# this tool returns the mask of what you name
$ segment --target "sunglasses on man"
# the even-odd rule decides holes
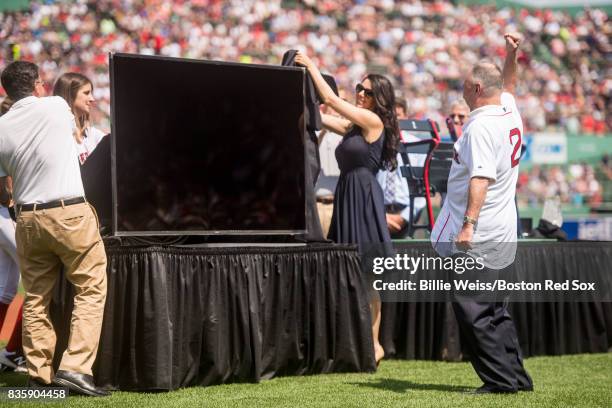
[[[364,87],[361,83],[360,83],[356,85],[355,89],[357,94],[361,93],[363,91],[365,95],[371,98],[374,96],[372,95],[374,95],[372,90]]]
[[[449,114],[450,118],[455,119],[453,118],[457,117],[461,120],[465,119],[466,115],[464,114],[456,114],[452,113],[454,114]]]

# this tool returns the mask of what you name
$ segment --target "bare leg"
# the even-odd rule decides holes
[[[370,305],[372,324],[372,334],[373,338],[374,348],[376,362],[377,366],[384,357],[384,350],[382,346],[379,341],[379,332],[381,320],[381,301],[378,292],[374,291],[371,297]]]

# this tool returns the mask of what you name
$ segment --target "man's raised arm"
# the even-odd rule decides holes
[[[506,33],[504,37],[506,41],[506,56],[503,69],[503,84],[504,90],[510,93],[514,93],[514,91],[517,79],[517,62],[518,50],[521,40],[521,36],[517,33]]]

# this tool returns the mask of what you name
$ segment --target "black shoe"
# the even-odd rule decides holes
[[[52,387],[53,385],[54,384],[49,384],[43,383],[43,382],[32,377],[30,377],[28,378],[27,387],[32,388],[43,388]]]
[[[520,391],[527,392],[533,392],[534,388],[533,389],[533,384],[531,384],[527,386],[519,386],[518,390]]]
[[[58,370],[52,384],[62,387],[67,387],[70,391],[78,394],[98,397],[111,395],[110,393],[100,388],[96,387],[91,376],[89,375],[61,370]]]
[[[484,385],[472,391],[467,392],[470,394],[478,395],[483,394],[508,394],[517,393],[517,390],[513,389],[506,389],[494,387],[488,385]]]

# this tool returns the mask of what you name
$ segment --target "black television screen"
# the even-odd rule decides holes
[[[300,68],[205,61],[113,53],[110,58],[111,80],[113,214],[114,231],[118,235],[239,234],[297,234],[305,231],[305,197],[303,128],[304,96],[304,71]]]

